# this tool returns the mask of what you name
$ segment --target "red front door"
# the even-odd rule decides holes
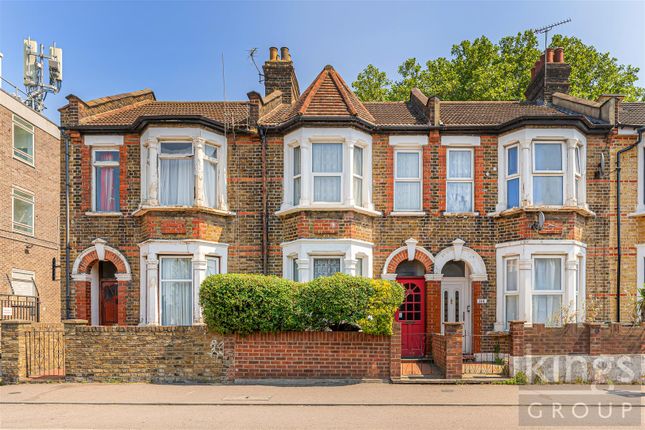
[[[100,314],[99,323],[101,325],[114,325],[118,323],[118,284],[116,281],[108,280],[104,280],[100,282],[99,295],[99,316]]]
[[[402,357],[423,357],[425,353],[425,283],[424,278],[398,278],[397,281],[403,285],[405,289],[405,298],[396,315],[396,320],[401,323]]]

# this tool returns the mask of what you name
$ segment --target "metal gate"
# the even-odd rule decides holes
[[[25,334],[26,368],[27,378],[38,379],[61,378],[65,376],[64,331],[62,324],[32,324]]]

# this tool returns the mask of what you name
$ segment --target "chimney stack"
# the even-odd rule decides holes
[[[563,48],[559,47],[554,49],[548,47],[546,54],[542,54],[531,70],[531,81],[525,92],[525,96],[528,101],[545,101],[550,103],[552,99],[552,95],[557,92],[564,93],[568,93],[570,85],[569,78],[571,70],[571,66],[564,62],[564,52]],[[546,70],[546,83],[545,80],[545,68]]]
[[[283,103],[291,104],[297,100],[300,95],[299,87],[290,53],[288,47],[284,47],[280,48],[280,58],[278,55],[278,48],[272,46],[269,50],[269,60],[264,63],[263,67],[265,90],[265,97],[277,90],[282,92],[282,99]]]

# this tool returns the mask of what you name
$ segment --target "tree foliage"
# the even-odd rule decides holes
[[[352,85],[358,97],[365,101],[407,100],[411,89],[417,87],[427,95],[436,95],[443,100],[524,100],[524,91],[530,83],[530,71],[541,52],[538,39],[533,32],[527,31],[513,36],[505,36],[496,44],[484,36],[471,41],[465,39],[451,48],[451,58],[440,57],[426,61],[424,68],[415,58],[406,59],[398,68],[399,80],[390,80],[386,73],[371,64],[362,71]],[[639,68],[629,65],[622,65],[608,53],[601,53],[594,46],[584,44],[579,38],[556,35],[551,40],[551,47],[564,47],[565,61],[572,65],[570,94],[594,100],[601,94],[625,94],[627,100],[645,100],[645,89],[637,86]]]

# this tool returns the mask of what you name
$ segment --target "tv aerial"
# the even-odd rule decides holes
[[[45,109],[44,102],[46,97],[49,93],[56,94],[60,91],[62,84],[63,76],[62,49],[57,47],[55,42],[49,47],[48,54],[45,53],[45,48],[43,44],[38,45],[36,41],[29,38],[24,40],[23,53],[24,66],[23,71],[23,82],[25,86],[27,98],[24,103],[36,111],[41,112]],[[45,80],[45,60],[47,60],[49,77],[48,84]]]
[[[572,21],[569,17],[568,19],[551,24],[540,28],[530,30],[536,34],[544,34],[544,81],[544,103],[546,104],[546,96],[547,60],[548,38],[548,33],[554,28]]]
[[[258,48],[252,48],[248,51],[249,53],[249,58],[250,60],[253,64],[257,71],[258,75],[259,82],[261,85],[264,81],[264,75],[261,71],[255,60],[255,55],[257,54]]]

